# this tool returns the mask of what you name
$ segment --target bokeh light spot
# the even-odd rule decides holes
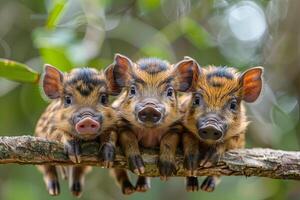
[[[253,2],[248,1],[244,1],[235,5],[231,8],[229,9],[228,16],[228,21],[230,29],[236,38],[243,41],[248,41],[259,40],[264,34],[267,28],[267,25],[265,15],[263,11],[258,5]]]

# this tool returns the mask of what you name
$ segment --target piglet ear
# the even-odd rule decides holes
[[[189,57],[184,57],[184,60],[181,61],[176,64],[175,65],[174,78],[175,76],[175,85],[176,85],[175,89],[182,92],[192,91],[195,89],[200,73],[200,67],[197,62],[193,59]]]
[[[184,60],[195,60],[189,56],[184,56]]]
[[[62,92],[63,73],[56,68],[48,64],[47,63],[44,67],[44,74],[42,82],[43,90],[46,95],[51,99],[55,99],[60,97]]]
[[[116,54],[114,58],[114,63],[107,67],[106,71],[105,69],[105,74],[108,81],[108,86],[111,93],[116,95],[120,93],[123,87],[125,87],[128,83],[129,78],[130,74],[131,68],[133,65],[132,61],[128,58],[127,57],[120,54]]]
[[[240,78],[240,82],[242,86],[243,94],[243,100],[250,103],[255,101],[259,96],[261,92],[262,88],[262,83],[263,67],[253,67],[243,73]]]

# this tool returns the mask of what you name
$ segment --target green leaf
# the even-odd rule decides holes
[[[0,59],[0,76],[4,78],[20,82],[34,83],[38,83],[39,77],[39,73],[33,70],[26,65],[24,64],[9,60],[5,59]]]
[[[66,5],[67,4],[65,0],[58,0],[56,1],[55,2],[53,8],[50,12],[48,19],[46,23],[46,27],[49,29],[54,29],[58,23],[61,18],[63,12]]]

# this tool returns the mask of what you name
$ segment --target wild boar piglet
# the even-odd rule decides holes
[[[198,190],[198,179],[195,177],[198,166],[209,166],[217,163],[221,155],[227,150],[239,148],[243,148],[245,143],[245,134],[248,123],[245,108],[243,102],[252,103],[259,97],[262,87],[262,81],[263,67],[254,67],[249,69],[243,73],[239,73],[235,68],[227,67],[220,67],[210,66],[206,68],[200,68],[197,82],[192,89],[192,93],[181,97],[180,103],[181,112],[185,113],[183,122],[187,130],[183,135],[183,144],[185,159],[185,166],[190,177],[187,180],[187,190],[190,191]],[[210,176],[206,178],[200,188],[206,191],[213,191],[218,182],[218,177],[214,176]]]
[[[140,147],[147,148],[159,147],[160,151],[158,165],[159,171],[162,179],[165,179],[176,172],[175,154],[179,141],[180,134],[182,127],[181,122],[181,115],[178,108],[177,92],[184,92],[189,90],[195,77],[193,72],[198,70],[196,63],[192,60],[184,60],[172,66],[169,62],[155,58],[146,58],[133,62],[127,57],[117,54],[115,57],[115,61],[110,69],[111,79],[115,81],[112,85],[123,91],[120,96],[112,105],[117,109],[121,119],[118,124],[118,136],[120,145],[124,152],[131,170],[137,174],[141,175],[145,172],[144,163],[140,151]],[[146,191],[149,187],[149,180],[143,176],[139,177],[135,188],[129,183],[127,175],[124,170],[114,170],[115,173],[124,193],[128,194],[134,191]]]
[[[81,155],[80,142],[96,140],[101,142],[100,158],[104,161],[105,166],[111,166],[114,158],[114,143],[107,141],[108,135],[111,142],[115,136],[114,126],[117,120],[116,112],[109,105],[109,95],[116,94],[109,86],[105,72],[89,68],[78,68],[74,69],[69,73],[63,73],[53,66],[45,65],[45,70],[42,82],[42,89],[47,97],[52,100],[50,104],[40,118],[36,126],[35,135],[41,137],[64,143],[65,150],[70,159],[75,163],[80,163],[81,159]],[[87,167],[71,166],[73,167],[59,167],[65,176],[69,175],[69,179],[70,189],[75,196],[80,196],[82,189],[84,180],[84,176],[91,168]],[[60,190],[56,166],[52,165],[43,165],[38,167],[43,174],[45,183],[50,195],[58,195]]]

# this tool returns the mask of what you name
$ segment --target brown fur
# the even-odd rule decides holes
[[[75,162],[80,162],[80,149],[78,149],[78,143],[83,141],[94,140],[98,140],[100,134],[102,147],[107,143],[115,146],[116,139],[112,128],[116,123],[117,117],[116,112],[106,104],[101,104],[100,101],[101,95],[109,95],[111,91],[107,84],[106,78],[103,72],[100,72],[94,69],[82,68],[74,69],[69,73],[62,74],[53,67],[47,65],[43,81],[43,89],[48,97],[54,99],[46,109],[38,121],[36,126],[35,135],[47,139],[64,143],[67,150],[70,145],[75,145],[75,155],[74,155],[67,151],[70,158]],[[101,123],[101,127],[98,134],[90,134],[81,135],[76,133],[72,119],[73,114],[83,108],[89,108],[102,115],[103,119]],[[89,172],[91,168],[89,167],[68,167],[69,175],[70,188],[75,196],[80,196],[83,185],[85,174]],[[38,167],[44,175],[44,179],[50,195],[59,195],[59,186],[57,174],[55,166],[44,165]],[[73,103],[69,106],[64,105],[64,99],[66,95],[72,95],[72,99]],[[111,166],[111,163],[105,165]],[[65,170],[63,174],[67,174]]]
[[[169,99],[165,97],[166,89],[170,86],[179,85],[176,81],[180,81],[175,79],[174,78],[174,68],[175,67],[164,61],[165,66],[164,70],[160,71],[156,69],[154,70],[155,66],[160,69],[160,65],[156,58],[153,65],[147,58],[147,62],[151,68],[151,71],[143,70],[140,66],[142,61],[144,66],[143,60],[133,64],[130,72],[131,76],[130,80],[127,86],[119,98],[112,105],[119,110],[121,118],[125,119],[125,124],[129,123],[140,144],[146,147],[151,147],[158,146],[162,137],[170,128],[173,124],[181,119],[181,115],[178,109],[176,90],[173,98]],[[134,111],[134,105],[148,97],[157,99],[159,102],[163,103],[166,109],[166,115],[161,123],[157,126],[149,128],[137,122],[134,114],[132,114]],[[137,98],[130,98],[129,94],[130,85],[134,84],[136,86],[138,93]],[[155,73],[151,72],[153,71],[157,72]]]
[[[123,92],[113,105],[119,112],[122,121],[118,124],[119,134],[119,142],[128,160],[130,169],[139,174],[143,174],[144,170],[144,165],[140,154],[139,145],[149,148],[156,147],[160,147],[159,166],[160,173],[163,179],[175,172],[175,154],[177,146],[179,142],[179,133],[182,127],[178,123],[182,117],[178,109],[177,91],[187,91],[191,86],[194,79],[191,69],[195,70],[198,66],[191,60],[182,61],[176,65],[170,65],[168,62],[152,58],[142,59],[134,63],[124,56],[118,55],[115,58],[114,68],[110,71],[115,74],[111,76],[115,80],[111,85],[122,87],[124,88]],[[164,107],[164,115],[160,122],[152,126],[141,123],[137,118],[137,114],[135,110],[137,105],[149,100],[153,101]],[[145,191],[149,186],[145,185],[146,179],[139,178],[142,185],[137,184],[137,190]],[[167,92],[171,89],[173,93],[172,96],[167,96]],[[137,92],[131,96],[132,87]]]
[[[116,121],[116,115],[115,111],[111,108],[107,106],[106,107],[99,105],[99,95],[105,93],[109,93],[107,86],[105,83],[106,79],[102,72],[98,72],[92,69],[93,73],[91,79],[95,80],[104,84],[97,84],[89,87],[93,87],[93,89],[89,95],[87,96],[82,95],[80,91],[82,91],[89,86],[80,79],[76,81],[76,75],[80,69],[74,69],[68,74],[64,74],[64,94],[72,94],[77,106],[64,107],[63,101],[63,97],[58,99],[53,100],[42,115],[38,121],[35,132],[37,136],[44,137],[51,140],[62,141],[62,136],[69,137],[81,137],[78,135],[74,135],[74,130],[70,121],[70,115],[75,112],[81,107],[88,106],[101,111],[107,120],[104,120],[102,126],[102,131],[109,129]],[[80,139],[86,140],[93,139],[94,136],[86,136]]]
[[[248,123],[244,106],[242,101],[253,102],[258,96],[261,90],[261,82],[262,68],[253,68],[242,75],[233,68],[219,67],[210,66],[204,69],[203,67],[193,94],[184,95],[180,98],[181,112],[185,114],[183,122],[187,130],[183,137],[183,144],[185,159],[185,165],[188,170],[189,176],[193,176],[200,160],[200,166],[208,166],[217,162],[222,154],[227,150],[239,148],[243,148],[245,144],[245,134]],[[220,139],[216,141],[202,139],[198,134],[198,120],[211,113],[221,116],[222,123],[225,123],[227,127],[224,136]],[[201,190],[212,191],[218,182],[218,177],[208,177],[201,186]],[[236,101],[236,109],[230,109],[232,100]],[[195,106],[196,99],[200,100],[200,103]],[[187,185],[187,189],[192,187]]]
[[[185,112],[184,123],[187,128],[198,138],[200,139],[197,133],[198,131],[196,126],[197,124],[196,120],[200,117],[205,113],[212,112],[217,112],[225,118],[230,127],[222,140],[216,143],[225,143],[227,140],[244,133],[248,124],[247,118],[245,113],[245,109],[242,100],[242,91],[239,79],[240,75],[234,68],[228,68],[224,70],[231,74],[233,78],[229,79],[225,77],[218,77],[218,76],[208,79],[207,76],[211,74],[220,69],[220,68],[211,66],[203,69],[202,72],[201,77],[199,78],[196,91],[201,93],[202,99],[204,103],[203,107],[198,107],[194,108],[192,105],[192,101],[195,94],[191,94],[181,97],[181,101],[182,103],[181,108],[182,112]],[[233,98],[236,98],[240,104],[239,108],[235,114],[223,108],[227,106],[228,102]],[[213,85],[218,85],[217,87]]]

